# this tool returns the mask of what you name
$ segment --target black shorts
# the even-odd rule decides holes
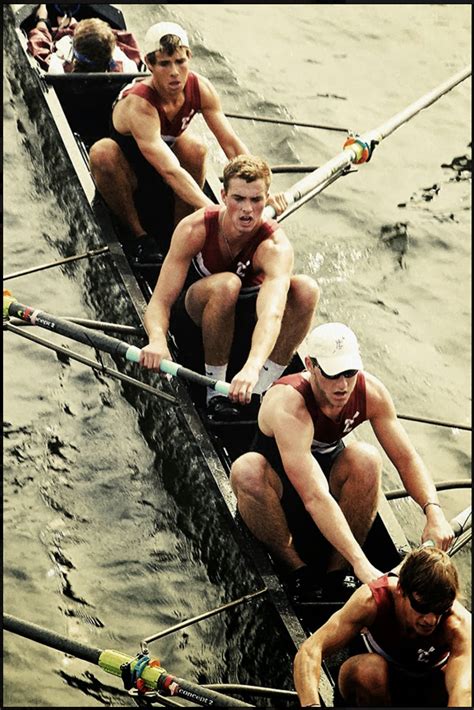
[[[174,226],[174,194],[170,186],[165,182],[161,176],[142,154],[135,140],[130,136],[125,136],[117,132],[111,124],[110,136],[119,146],[135,175],[137,180],[137,187],[133,196],[135,206],[141,223],[146,232],[158,239],[161,249],[165,254],[168,250]]]
[[[443,670],[435,669],[420,676],[415,676],[389,663],[389,690],[393,707],[446,707],[448,700]],[[350,644],[349,651],[351,656],[370,652],[359,634]],[[337,682],[334,694],[334,707],[346,707],[347,703],[341,695]]]
[[[258,429],[250,450],[263,455],[278,475],[283,485],[283,493],[281,502],[296,549],[302,560],[322,573],[325,571],[332,547],[322,534],[310,515],[306,510],[299,495],[289,480],[285,472],[278,447],[274,438],[266,436]],[[325,454],[313,454],[328,480],[334,462],[345,447],[342,439],[332,452]]]
[[[196,273],[191,265],[183,288],[171,311],[170,327],[178,352],[177,358],[180,363],[198,372],[204,373],[204,353],[201,328],[197,326],[187,312],[185,306],[185,300],[188,288],[200,278]],[[251,340],[256,321],[256,295],[251,297],[239,299],[236,305],[234,335],[227,372],[226,379],[229,383],[235,373],[239,371],[247,359],[251,344]]]

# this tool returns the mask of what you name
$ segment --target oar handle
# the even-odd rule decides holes
[[[231,384],[221,380],[217,380],[193,371],[180,365],[181,364],[169,360],[163,359],[160,364],[160,371],[170,375],[180,377],[194,383],[211,388],[223,395],[228,396]]]

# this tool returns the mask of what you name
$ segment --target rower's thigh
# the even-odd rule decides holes
[[[331,493],[338,499],[341,488],[347,481],[350,478],[352,482],[360,481],[361,485],[368,485],[376,489],[380,481],[382,466],[382,459],[376,447],[366,442],[356,441],[346,446],[337,457],[331,468],[329,478]]]
[[[241,287],[241,281],[237,275],[229,272],[225,272],[217,274],[213,274],[199,280],[190,286],[186,294],[185,301],[185,307],[188,314],[197,325],[201,326],[203,311],[206,306],[212,298],[217,298],[219,304],[223,307],[235,306],[237,302]]]

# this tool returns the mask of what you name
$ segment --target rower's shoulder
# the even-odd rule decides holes
[[[176,227],[171,241],[183,243],[192,250],[199,251],[202,247],[206,237],[205,220],[204,214],[206,208],[200,208],[191,214],[183,218]]]
[[[384,383],[376,376],[364,370],[363,372],[365,381],[365,388],[367,401],[374,404],[393,401],[388,389]]]
[[[307,410],[305,400],[302,394],[289,382],[282,381],[274,384],[266,393],[263,399],[262,405],[263,413],[267,412],[277,416],[297,416],[301,417]]]

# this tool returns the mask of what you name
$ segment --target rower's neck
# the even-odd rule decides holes
[[[241,245],[239,250],[246,244],[251,241],[257,232],[260,226],[259,224],[251,233],[244,233],[235,229],[227,215],[227,210],[223,209],[220,214],[219,224],[221,233],[225,236],[230,244],[237,243]]]

